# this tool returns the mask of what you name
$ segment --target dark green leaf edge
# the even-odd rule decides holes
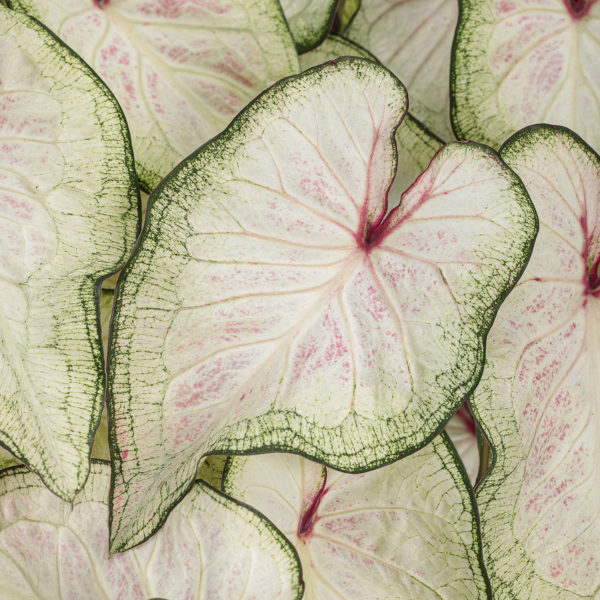
[[[295,44],[298,54],[302,54],[311,50],[320,45],[325,39],[333,27],[336,14],[339,6],[343,0],[317,0],[320,2],[327,2],[329,5],[325,20],[316,24],[313,22],[313,27],[309,31],[309,27],[304,21],[301,25],[300,29],[297,29],[294,24],[300,19],[289,18],[284,15],[287,24]]]
[[[126,119],[120,105],[110,90],[90,66],[38,19],[11,9],[10,0],[6,0],[6,10],[12,11],[14,16],[39,34],[49,36],[47,45],[55,48],[65,64],[89,77],[94,83],[93,88],[99,96],[104,96],[113,106],[121,127],[119,134],[124,140],[125,165],[129,173],[128,192],[130,199],[135,193],[137,216],[135,239],[139,236],[141,229],[141,201],[130,134]],[[94,363],[99,376],[98,381],[98,388],[95,393],[97,406],[101,397],[102,401],[92,418],[88,435],[88,456],[91,450],[96,432],[100,424],[106,385],[106,366],[102,349],[102,342],[100,318],[100,299],[102,280],[119,271],[127,259],[134,240],[124,240],[123,255],[111,272],[85,278],[79,288],[80,292],[79,296],[86,319],[86,328]],[[0,440],[0,445],[25,464],[29,470],[38,474],[52,492],[67,501],[73,500],[63,495],[60,490],[55,489],[38,473],[30,465],[20,449],[16,445],[13,450]],[[90,283],[92,287],[91,298],[89,287]],[[92,343],[96,337],[96,344]]]
[[[457,140],[472,139],[495,147],[495,140],[486,135],[486,128],[481,126],[480,120],[469,99],[461,96],[458,102],[458,72],[462,69],[465,82],[460,89],[470,91],[481,87],[479,80],[489,79],[491,75],[490,70],[476,65],[485,64],[487,52],[487,40],[483,39],[480,32],[481,28],[491,28],[496,22],[491,9],[492,2],[488,0],[458,0],[459,9],[457,24],[451,50],[450,81],[450,121]],[[503,136],[507,135],[515,129],[497,113],[492,118],[495,132]],[[474,64],[477,68],[468,68]]]
[[[469,507],[465,505],[465,511],[468,507],[472,515],[473,549],[478,561],[486,588],[486,593],[488,600],[493,600],[493,596],[491,584],[484,561],[483,550],[483,544],[481,530],[481,522],[480,515],[475,493],[470,481],[464,465],[457,451],[448,434],[443,430],[440,435],[447,449],[451,456],[452,462],[458,473],[454,473],[450,467],[440,455],[440,458],[452,476],[456,486],[467,491]],[[458,480],[462,480],[460,484]]]

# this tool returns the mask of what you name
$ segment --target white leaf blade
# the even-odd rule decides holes
[[[597,58],[600,51],[600,4],[594,1],[572,2],[568,0],[536,1],[525,4],[495,0],[480,2],[465,0],[461,3],[461,18],[457,29],[456,42],[453,52],[453,75],[451,79],[453,103],[453,125],[460,139],[473,139],[496,147],[514,131],[535,123],[551,123],[568,127],[584,137],[597,152],[600,148],[600,72]],[[577,4],[581,11],[570,9],[571,4]]]
[[[0,582],[0,595],[4,598],[77,600],[83,598],[174,598],[240,600],[260,597],[277,598],[301,598],[302,588],[296,556],[289,544],[267,520],[202,483],[196,484],[187,498],[173,512],[159,534],[144,544],[121,554],[108,556],[108,497],[110,473],[108,464],[95,462],[85,487],[72,505],[52,495],[35,476],[24,469],[11,469],[0,474],[0,564],[3,576]]]
[[[598,325],[597,272],[600,182],[600,157],[568,129],[534,126],[517,133],[503,147],[502,156],[522,178],[529,191],[539,216],[540,230],[530,261],[521,279],[502,306],[488,338],[487,365],[472,405],[494,448],[495,464],[477,492],[481,508],[484,548],[490,575],[498,599],[521,595],[540,597],[550,594],[565,599],[594,596],[600,581],[600,565],[596,557],[599,537],[597,491],[599,476],[596,408],[598,400],[596,370]]]
[[[273,82],[298,70],[297,54],[277,0],[219,0],[213,3],[202,0],[186,0],[173,5],[150,3],[145,1],[96,3],[89,1],[83,10],[79,2],[60,2],[52,0],[15,0],[10,5],[39,19],[55,32],[93,67],[112,90],[123,108],[130,126],[140,179],[149,192],[182,159],[222,130],[242,107]]]
[[[159,525],[170,505],[185,492],[203,453],[241,453],[266,447],[303,453],[344,470],[366,470],[413,451],[437,433],[478,378],[483,357],[483,338],[499,301],[522,269],[536,227],[533,212],[520,183],[491,152],[475,145],[454,145],[438,153],[430,167],[404,195],[407,207],[422,220],[418,224],[406,211],[395,209],[385,222],[387,193],[396,164],[392,135],[406,108],[404,90],[394,77],[373,62],[347,58],[280,83],[260,97],[226,132],[177,169],[157,190],[138,251],[124,273],[114,326],[113,357],[108,396],[118,468],[114,492],[114,547],[132,543],[131,530],[144,538]],[[466,197],[472,236],[462,244],[463,232],[444,237],[449,221],[443,207]],[[410,246],[420,235],[428,239],[423,251],[433,253],[432,238],[444,247],[446,282],[439,276],[434,257]],[[461,269],[458,263],[477,249],[477,263]],[[147,502],[154,505],[152,521],[138,519]],[[465,197],[463,186],[467,171],[476,183]],[[139,468],[142,455],[150,461],[151,479]],[[420,286],[403,286],[418,275]],[[172,478],[171,459],[180,465]],[[418,297],[405,290],[422,290]]]
[[[0,133],[4,153],[0,154],[0,226],[2,230],[0,282],[2,302],[0,309],[0,395],[2,403],[0,428],[2,443],[37,472],[54,492],[71,499],[86,479],[93,428],[100,415],[104,384],[103,364],[97,317],[98,279],[120,267],[135,239],[137,222],[137,187],[126,123],[114,99],[87,66],[37,22],[2,7],[0,14],[0,43],[5,60],[0,67],[2,119]]]
[[[450,598],[487,598],[489,593],[482,569],[475,513],[467,483],[446,440],[436,438],[428,447],[391,465],[359,475],[345,474],[328,469],[321,486],[306,485],[305,471],[319,472],[322,467],[299,456],[275,454],[230,458],[224,474],[224,491],[253,506],[268,517],[296,547],[301,560],[307,598],[385,598],[389,597]],[[304,499],[305,495],[314,499],[308,506]]]

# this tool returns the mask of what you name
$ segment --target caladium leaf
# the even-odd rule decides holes
[[[125,120],[113,96],[86,65],[37,21],[0,6],[0,224],[0,442],[38,473],[51,490],[69,500],[83,484],[88,473],[90,445],[101,412],[104,387],[104,369],[97,311],[99,279],[120,267],[134,242],[138,220],[138,194],[132,154]]]
[[[281,4],[299,54],[308,51],[316,47],[325,39],[331,28],[339,0],[281,0]]]
[[[456,133],[462,139],[473,139],[497,147],[511,133],[527,125],[544,122],[567,126],[581,135],[598,151],[600,147],[600,4],[594,0],[460,0],[461,12],[453,53],[452,98],[453,102],[452,119]]]
[[[464,466],[470,481],[473,486],[476,482],[480,467],[480,457],[478,439],[475,421],[466,403],[465,402],[458,410],[448,423],[445,429],[455,447]]]
[[[362,474],[343,474],[296,455],[274,454],[230,458],[223,479],[224,492],[258,509],[277,526],[295,546],[301,561],[306,598],[324,600],[346,598],[402,598],[471,600],[491,597],[483,569],[474,499],[460,461],[443,433],[424,449],[391,465]]]
[[[491,150],[478,145],[456,144],[443,148],[388,218],[386,198],[397,165],[392,135],[406,109],[406,93],[398,79],[376,63],[349,57],[280,82],[257,99],[223,133],[183,163],[155,190],[142,237],[120,280],[109,355],[108,397],[115,468],[112,517],[113,548],[125,548],[150,536],[193,481],[198,460],[206,453],[244,453],[268,448],[300,452],[344,471],[364,471],[412,452],[436,435],[477,381],[482,367],[484,338],[499,303],[522,271],[535,233],[535,214],[522,184]]]
[[[450,104],[449,87],[451,47],[458,16],[457,0],[362,0],[360,8],[346,31],[345,35],[366,48],[399,77],[407,87],[410,98],[411,113],[445,141],[454,139],[450,121]]]
[[[442,141],[429,131],[416,119],[408,112],[396,132],[396,144],[398,156],[398,169],[391,189],[388,194],[389,209],[393,208],[399,202],[402,193],[410,187],[418,176],[426,169],[434,155],[444,145]],[[330,35],[322,44],[313,50],[300,56],[300,64],[302,71],[330,60],[334,60],[342,56],[355,56],[375,60],[374,56],[357,44],[340,36]]]
[[[141,600],[152,598],[236,600],[262,598],[299,599],[303,594],[296,554],[290,544],[266,519],[201,482],[195,484],[190,494],[174,511],[157,536],[139,547],[108,557],[108,499],[110,472],[109,465],[95,462],[84,488],[71,504],[59,499],[42,486],[37,477],[21,468],[7,470],[0,475],[0,597],[8,599],[33,600],[72,600],[110,598]]]
[[[298,70],[297,56],[294,44],[277,0],[179,0],[175,2],[150,2],[146,0],[11,0],[11,7],[24,11],[41,20],[86,60],[111,88],[124,110],[131,130],[140,181],[149,191],[183,158],[223,129],[241,108],[271,83]]]
[[[522,278],[501,307],[488,337],[486,367],[472,406],[494,449],[495,464],[477,492],[482,516],[484,550],[496,598],[558,598],[562,599],[596,598],[600,584],[600,507],[599,500],[600,454],[598,365],[600,354],[600,157],[576,135],[566,129],[537,125],[516,134],[502,147],[502,157],[522,178],[538,211],[540,227],[533,253]]]

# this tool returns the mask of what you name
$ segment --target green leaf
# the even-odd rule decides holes
[[[202,462],[196,474],[196,479],[201,479],[216,488],[221,490],[221,482],[223,473],[228,456],[226,455],[208,455]]]
[[[22,464],[19,460],[1,446],[0,447],[0,471],[6,468]]]
[[[225,600],[249,600],[257,598],[278,598],[301,599],[302,587],[297,557],[290,544],[266,519],[201,482],[195,484],[187,498],[178,505],[158,535],[144,544],[121,554],[108,556],[108,498],[110,475],[109,465],[95,462],[83,491],[69,504],[48,491],[35,476],[22,468],[3,471],[0,478],[0,597],[23,600],[74,600],[104,598],[135,599],[158,597],[177,599],[184,598],[217,598]]]
[[[339,33],[344,33],[346,29],[352,20],[359,9],[361,0],[340,0],[341,10],[338,10],[339,18]]]
[[[343,37],[336,35],[328,35],[321,44],[310,51],[299,56],[300,66],[303,71],[327,61],[333,60],[342,56],[355,56],[377,61],[376,57],[359,45]]]
[[[600,440],[598,366],[600,355],[600,282],[597,271],[600,260],[600,157],[580,138],[562,127],[534,126],[515,134],[500,150],[504,160],[523,178],[539,216],[539,232],[529,264],[520,280],[501,307],[488,337],[486,369],[471,404],[494,450],[495,463],[478,490],[486,560],[497,599],[528,598],[596,598],[600,584],[600,508],[598,502]]]
[[[137,230],[138,191],[126,122],[114,98],[87,65],[35,20],[0,6],[0,169],[0,418],[0,442],[39,475],[50,489],[65,499],[71,499],[87,479],[91,442],[101,412],[104,389],[104,368],[98,324],[99,279],[119,268],[133,245]]]
[[[148,192],[182,159],[225,127],[238,111],[266,87],[282,77],[298,71],[298,62],[294,44],[277,0],[238,0],[158,2],[143,0],[100,2],[73,0],[12,0],[10,5],[40,19],[90,64],[109,86],[122,106],[131,130],[139,177]]]
[[[100,325],[103,350],[105,357],[107,352],[109,331],[114,299],[114,289],[106,289],[102,288],[100,292]]]
[[[552,123],[569,127],[585,138],[596,151],[600,149],[600,3],[593,0],[534,0],[524,3],[511,0],[460,0],[461,14],[454,47],[451,83],[452,91],[452,119],[454,128],[459,138],[477,140],[495,147],[516,130],[535,123]]]
[[[228,454],[273,449],[299,452],[342,470],[363,472],[420,448],[442,428],[481,375],[484,337],[500,302],[522,271],[535,231],[535,214],[520,182],[492,151],[476,145],[456,144],[441,149],[427,170],[403,196],[402,203],[387,216],[387,194],[397,167],[393,133],[406,111],[406,94],[398,79],[374,62],[346,58],[283,81],[264,93],[237,118],[227,130],[178,167],[154,193],[141,241],[121,277],[110,350],[108,399],[115,469],[112,518],[115,549],[142,541],[156,529],[193,480],[198,460],[206,453]]]
[[[450,106],[449,87],[450,57],[453,37],[458,17],[458,5],[456,0],[362,0],[360,8],[345,33],[347,37],[365,47],[400,78],[407,87],[410,98],[411,113],[443,140],[455,139],[450,122]]]
[[[401,598],[469,600],[491,598],[483,567],[474,499],[462,467],[446,436],[442,434],[424,449],[391,465],[362,474],[344,474],[295,455],[273,454],[230,458],[224,476],[224,492],[254,507],[270,519],[294,545],[300,558],[307,598],[325,600],[340,598]]]
[[[303,53],[316,47],[323,41],[331,29],[337,6],[339,0],[281,0],[281,5],[299,53]]]

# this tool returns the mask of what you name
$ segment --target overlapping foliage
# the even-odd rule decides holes
[[[402,598],[597,599],[600,582],[599,359],[600,293],[600,2],[593,0],[250,0],[12,0],[0,8],[0,555],[0,598]],[[139,211],[140,188],[151,194]]]

